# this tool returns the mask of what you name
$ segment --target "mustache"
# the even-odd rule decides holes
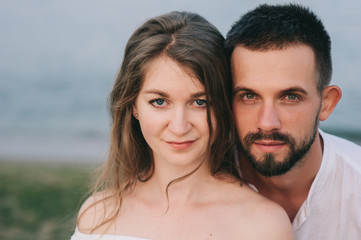
[[[281,141],[287,144],[294,144],[295,141],[294,141],[293,137],[287,134],[276,132],[266,133],[260,132],[256,132],[258,133],[249,133],[245,136],[244,141],[247,144],[249,144],[255,141],[262,140],[268,140]]]

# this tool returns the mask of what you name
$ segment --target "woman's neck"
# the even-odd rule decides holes
[[[171,206],[175,204],[181,204],[197,197],[202,191],[202,186],[213,179],[213,176],[211,175],[209,166],[205,160],[199,167],[197,166],[192,168],[182,169],[175,167],[166,168],[162,166],[163,168],[155,166],[154,172],[150,179],[145,182],[138,182],[134,190],[137,194],[146,195],[149,200],[165,204]]]

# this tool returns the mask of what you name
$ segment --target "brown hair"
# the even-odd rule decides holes
[[[210,134],[210,139],[214,139],[213,145],[209,139],[210,170],[212,175],[223,170],[236,174],[233,162],[231,147],[234,137],[234,130],[230,105],[231,90],[232,86],[226,57],[223,49],[224,39],[221,33],[211,24],[198,14],[187,12],[170,12],[147,21],[134,32],[127,43],[122,64],[109,98],[109,108],[113,122],[111,133],[111,139],[108,160],[98,184],[96,190],[105,189],[110,189],[112,194],[109,198],[116,198],[118,208],[109,219],[105,219],[101,225],[115,218],[120,208],[122,201],[122,196],[133,187],[137,180],[145,181],[152,176],[153,164],[152,151],[143,137],[139,123],[132,115],[132,107],[141,89],[147,67],[153,60],[161,55],[169,57],[181,66],[190,70],[204,86],[207,100],[207,118]],[[214,113],[217,124],[217,132],[213,134],[210,118],[210,107]]]

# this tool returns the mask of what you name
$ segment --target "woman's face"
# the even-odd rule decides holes
[[[152,150],[156,167],[162,165],[169,165],[193,169],[204,159],[207,149],[209,137],[209,132],[207,120],[207,112],[206,108],[207,102],[204,87],[192,72],[188,72],[171,59],[165,56],[160,56],[154,60],[149,66],[141,89],[133,107],[133,115],[137,114],[143,136]],[[213,133],[216,129],[216,122],[212,112],[211,114]]]

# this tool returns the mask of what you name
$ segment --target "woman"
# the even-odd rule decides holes
[[[101,187],[85,202],[80,210],[77,227],[72,239],[189,239],[293,239],[289,219],[281,208],[260,196],[237,179],[231,156],[231,148],[234,132],[230,105],[231,85],[226,57],[223,48],[223,37],[216,28],[199,15],[186,12],[172,12],[149,20],[136,30],[127,43],[121,68],[110,96],[110,109],[113,122],[109,157],[101,179]]]

